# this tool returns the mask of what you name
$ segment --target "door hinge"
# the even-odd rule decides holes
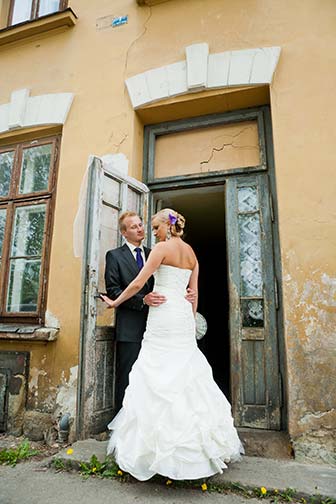
[[[89,280],[89,276],[90,266],[88,265],[86,265],[86,271],[84,289],[84,315],[87,316],[88,312],[88,298]]]
[[[269,194],[269,199],[270,209],[271,221],[274,222],[274,212],[273,199],[271,194]]]
[[[276,310],[280,309],[279,308],[279,303],[278,288],[278,284],[277,279],[278,278],[274,277],[274,288],[275,306]]]
[[[280,409],[283,405],[283,394],[282,377],[280,372],[278,377],[279,381],[279,403]]]

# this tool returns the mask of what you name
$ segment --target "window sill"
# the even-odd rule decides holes
[[[30,325],[0,324],[0,340],[40,341],[54,341],[58,338],[59,329],[57,328],[45,327],[37,325]]]
[[[22,23],[4,28],[0,30],[0,47],[9,44],[28,39],[34,36],[44,34],[57,29],[58,31],[73,27],[76,23],[77,17],[70,7],[65,10],[47,15],[31,21],[27,21]]]

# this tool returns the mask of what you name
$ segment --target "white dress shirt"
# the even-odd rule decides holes
[[[136,246],[130,243],[126,240],[125,241],[126,245],[127,245],[132,253],[133,256],[136,262],[136,253],[135,249],[137,248]],[[144,248],[142,244],[138,247],[141,249],[142,259],[143,257],[143,262],[145,265],[146,259],[144,249]]]

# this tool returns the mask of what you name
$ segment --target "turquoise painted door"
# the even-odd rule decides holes
[[[231,362],[231,381],[233,412],[237,426],[277,430],[281,428],[281,383],[279,369],[277,326],[277,286],[274,265],[273,234],[273,215],[267,173],[229,178],[226,184],[226,200],[227,234],[229,265]]]

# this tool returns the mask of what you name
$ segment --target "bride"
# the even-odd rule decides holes
[[[213,380],[211,368],[202,352],[198,349],[195,334],[195,315],[197,308],[198,262],[193,249],[182,240],[185,218],[172,209],[163,209],[152,217],[152,229],[158,241],[141,271],[114,302],[106,296],[102,297],[110,308],[115,308],[138,292],[153,273],[155,280],[155,290],[166,296],[167,301],[158,307],[150,308],[145,332],[140,353],[129,375],[129,385],[126,390],[122,408],[108,427],[112,431],[108,446],[108,454],[113,454],[119,467],[139,480],[147,480],[155,474],[160,474],[174,480],[205,478],[222,471],[228,462],[239,460],[244,451],[233,423],[230,404]],[[195,291],[196,297],[193,305],[184,298],[187,285]]]

